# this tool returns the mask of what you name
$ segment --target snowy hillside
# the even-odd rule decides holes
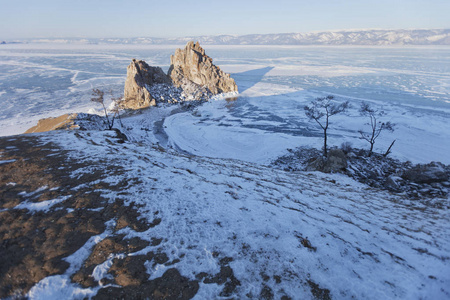
[[[449,226],[450,216],[448,211],[424,206],[357,183],[343,176],[314,173],[291,173],[241,161],[222,159],[211,159],[181,154],[156,147],[128,143],[118,144],[113,132],[95,132],[63,132],[38,135],[38,145],[55,150],[53,143],[67,150],[68,161],[77,162],[71,175],[73,188],[55,201],[41,202],[39,206],[32,204],[34,199],[51,188],[45,186],[35,191],[25,191],[24,196],[30,204],[2,210],[4,214],[19,209],[42,213],[62,210],[63,214],[81,214],[90,210],[86,207],[70,208],[78,202],[69,194],[81,189],[100,192],[110,205],[120,200],[125,206],[138,211],[140,222],[152,225],[145,230],[128,227],[117,230],[115,218],[106,222],[104,232],[92,237],[76,252],[65,259],[71,266],[61,275],[46,277],[33,287],[28,295],[32,299],[47,299],[76,298],[111,292],[105,282],[114,272],[108,272],[112,265],[149,253],[162,253],[167,256],[166,262],[156,263],[150,259],[145,265],[146,278],[156,280],[175,267],[184,278],[200,283],[194,299],[210,299],[220,297],[279,299],[284,296],[294,299],[382,299],[442,299],[450,297],[449,256],[450,251]],[[147,241],[162,241],[132,253],[114,252],[105,260],[90,268],[95,284],[84,288],[70,281],[71,277],[93,259],[90,255],[95,245],[116,236]],[[106,159],[108,167],[96,181],[83,183],[82,179],[100,171]],[[224,276],[224,267],[228,270],[225,280],[215,282],[213,278]],[[93,208],[101,216],[107,207]],[[8,140],[14,145],[14,136]],[[59,168],[68,168],[63,164]]]
[[[354,30],[299,33],[264,34],[236,35],[204,36],[193,36],[177,38],[156,38],[150,37],[128,38],[103,38],[99,39],[79,38],[70,38],[17,40],[14,42],[49,43],[103,44],[168,44],[183,45],[192,40],[198,41],[203,45],[369,45],[373,46],[386,45],[450,45],[450,29],[386,30]]]
[[[43,164],[59,175],[45,185],[31,188],[29,184],[23,185],[18,176],[11,176],[8,184],[9,194],[21,191],[14,199],[20,198],[22,203],[4,207],[0,212],[0,218],[19,212],[38,218],[48,215],[59,224],[68,224],[65,218],[94,218],[95,228],[88,231],[90,238],[74,252],[61,255],[68,266],[65,271],[40,279],[27,294],[32,299],[80,298],[97,295],[100,299],[122,295],[138,281],[142,288],[131,290],[139,297],[154,283],[161,290],[160,280],[175,277],[185,284],[182,298],[209,299],[224,297],[264,299],[355,299],[444,299],[450,296],[449,258],[450,248],[450,215],[448,209],[435,207],[365,186],[342,175],[329,175],[313,172],[287,172],[262,165],[238,160],[202,157],[166,149],[157,144],[161,128],[152,128],[153,122],[168,115],[168,111],[154,109],[124,120],[130,140],[139,139],[134,133],[148,134],[147,143],[122,142],[113,131],[67,131],[2,138],[2,166],[20,163]],[[140,247],[125,251],[117,245],[104,248],[112,243],[133,243],[137,240]],[[121,210],[130,210],[136,221],[120,218]],[[36,225],[47,233],[52,224]],[[59,197],[50,199],[43,197],[56,191]],[[29,159],[34,150],[41,157]],[[110,214],[113,207],[123,207],[117,212]],[[14,172],[31,167],[13,167]]]

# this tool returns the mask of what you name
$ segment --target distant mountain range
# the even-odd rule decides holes
[[[56,38],[16,40],[5,43],[63,43],[86,44],[153,44],[158,45],[169,44],[182,45],[191,40],[198,41],[203,45],[362,45],[373,46],[396,45],[450,45],[450,29],[417,29],[415,30],[354,30],[299,33],[263,34],[237,35],[201,36],[194,36],[179,38],[154,38],[150,37],[128,38]]]

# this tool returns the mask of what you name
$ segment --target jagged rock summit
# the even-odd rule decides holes
[[[191,41],[187,43],[184,49],[177,49],[174,55],[171,56],[171,65],[168,74],[172,80],[173,84],[177,87],[182,87],[186,84],[186,80],[190,81],[200,86],[204,86],[213,94],[217,94],[231,92],[237,92],[238,90],[236,83],[230,76],[230,74],[225,73],[218,67],[214,65],[211,58],[205,54],[205,50],[201,47],[199,43],[195,43]]]
[[[168,84],[172,81],[169,78],[160,67],[153,67],[148,65],[145,61],[133,59],[129,66],[127,68],[127,76],[124,89],[124,101],[123,106],[132,109],[138,109],[156,105],[156,101],[152,96],[148,90],[148,87],[157,84]]]
[[[238,90],[236,83],[230,76],[212,63],[212,59],[205,54],[205,50],[198,43],[188,42],[184,49],[177,49],[174,55],[170,56],[171,64],[167,76],[160,67],[153,67],[148,65],[145,61],[133,59],[127,69],[127,78],[125,83],[123,108],[138,109],[156,105],[156,102],[160,100],[178,101],[191,100],[206,100],[212,96],[220,93],[237,92]]]

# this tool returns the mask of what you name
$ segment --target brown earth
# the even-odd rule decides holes
[[[0,298],[12,297],[17,298],[23,297],[35,284],[47,276],[65,273],[70,265],[63,258],[70,256],[84,245],[90,237],[103,233],[106,229],[105,223],[110,220],[116,220],[116,226],[109,236],[96,245],[80,269],[70,275],[73,282],[85,287],[99,286],[92,276],[93,268],[107,260],[110,254],[124,253],[124,258],[114,258],[109,277],[101,280],[100,284],[113,283],[119,286],[101,288],[96,298],[122,298],[135,299],[148,297],[156,299],[189,299],[195,295],[199,287],[197,281],[191,281],[183,277],[175,268],[169,268],[160,279],[150,280],[143,263],[173,265],[176,261],[170,262],[165,253],[148,252],[142,255],[128,256],[128,254],[145,249],[150,243],[155,247],[163,240],[155,236],[150,242],[135,238],[128,240],[115,232],[126,226],[135,231],[144,231],[153,226],[158,226],[161,220],[157,218],[148,224],[140,218],[137,208],[132,205],[125,206],[119,195],[115,200],[105,199],[102,195],[104,190],[119,191],[121,195],[126,195],[126,187],[134,181],[123,181],[114,186],[103,181],[110,173],[121,174],[125,171],[121,166],[113,164],[106,165],[99,161],[82,162],[68,156],[68,151],[60,149],[53,143],[43,142],[38,135],[22,135],[0,138]],[[19,204],[26,201],[36,203],[64,196],[69,198],[51,207],[48,211],[33,211],[15,208]],[[88,166],[92,169],[91,173],[74,178],[70,176],[72,172]],[[99,183],[93,184],[94,179]]]
[[[24,132],[27,133],[33,133],[44,132],[53,130],[66,129],[71,129],[75,127],[74,120],[76,119],[77,115],[78,114],[65,114],[58,117],[55,117],[47,118],[39,120],[37,125],[32,127],[26,131]]]

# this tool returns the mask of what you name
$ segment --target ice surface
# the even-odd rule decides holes
[[[395,134],[383,134],[375,146],[377,151],[384,152],[393,139],[398,139],[392,152],[397,158],[425,163],[434,160],[450,163],[449,148],[450,132],[447,128],[450,114],[450,64],[448,47],[385,48],[343,47],[299,47],[209,46],[207,52],[217,64],[236,79],[241,97],[235,101],[212,103],[198,109],[198,117],[187,113],[170,116],[165,120],[158,137],[134,130],[133,138],[152,142],[166,142],[187,152],[213,157],[232,158],[265,163],[288,148],[304,145],[320,147],[320,131],[305,119],[302,107],[315,97],[332,94],[355,105],[348,118],[336,118],[331,128],[330,145],[338,145],[348,140],[358,147],[367,147],[358,137],[357,131],[366,121],[356,115],[360,101],[367,101],[386,111],[388,120],[398,124]],[[0,136],[19,133],[34,125],[38,119],[70,112],[98,112],[98,108],[90,102],[92,88],[112,89],[116,96],[122,92],[128,62],[134,57],[147,60],[151,64],[167,69],[174,46],[128,45],[6,45],[0,49],[0,102],[4,108],[0,114]],[[142,128],[154,127],[152,120],[141,119]]]
[[[200,107],[193,112],[173,115],[165,119],[164,128],[173,146],[193,154],[211,157],[232,158],[261,163],[267,163],[284,153],[286,149],[301,146],[310,146],[318,148],[322,146],[322,131],[314,122],[310,122],[303,113],[303,106],[307,105],[312,97],[325,96],[326,94],[302,90],[294,91],[290,88],[283,90],[283,86],[271,84],[257,84],[244,91],[238,100],[226,102],[222,101],[208,103]],[[339,95],[340,101],[349,100],[353,107],[345,114],[334,116],[330,119],[329,146],[340,146],[345,140],[360,148],[368,148],[368,144],[359,138],[358,130],[363,129],[368,121],[366,118],[359,116],[358,110],[361,102],[365,101],[386,114],[380,121],[390,121],[396,124],[394,133],[383,132],[375,144],[375,151],[384,153],[395,138],[397,140],[392,152],[394,157],[416,163],[427,163],[431,161],[440,161],[446,164],[450,164],[448,152],[450,148],[450,131],[446,127],[450,114],[446,109],[414,108],[408,106],[365,99],[357,99]]]
[[[287,88],[304,89],[328,93],[335,93],[350,97],[362,98],[400,104],[421,105],[448,109],[450,81],[449,47],[385,48],[341,47],[320,47],[208,46],[207,52],[221,68],[228,72],[237,80],[241,93],[248,84],[253,85],[259,82],[280,84]],[[86,112],[94,106],[90,101],[91,88],[112,89],[116,96],[122,92],[126,73],[126,68],[132,58],[145,59],[149,64],[161,66],[167,71],[169,64],[169,57],[173,52],[175,46],[125,45],[72,45],[29,44],[25,45],[2,45],[0,52],[0,102],[3,108],[0,117],[0,135],[7,135],[22,132],[36,123],[38,119],[71,112]]]

